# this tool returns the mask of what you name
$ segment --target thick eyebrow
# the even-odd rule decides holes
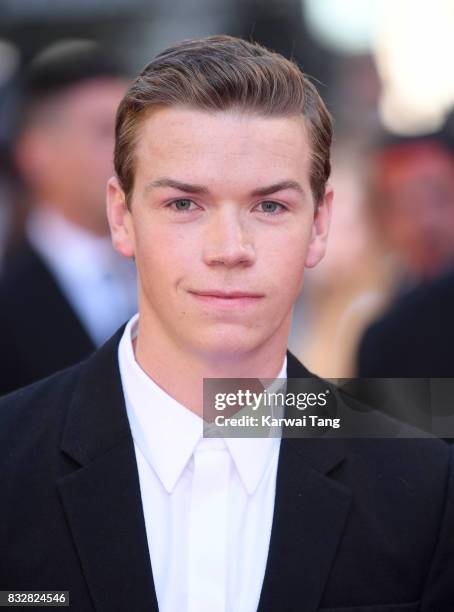
[[[146,184],[144,191],[145,194],[149,192],[152,189],[162,187],[170,187],[184,192],[191,193],[200,193],[205,194],[209,193],[208,188],[203,186],[190,184],[166,177],[161,177]]]
[[[144,194],[148,193],[152,189],[162,187],[170,187],[187,193],[202,194],[208,194],[209,190],[207,187],[199,185],[186,183],[167,177],[161,177],[146,184],[144,190]],[[270,195],[283,190],[291,189],[303,195],[305,194],[305,192],[301,185],[296,181],[292,180],[286,180],[253,190],[250,195],[254,197],[261,197]]]
[[[303,195],[305,194],[305,192],[301,185],[297,181],[291,180],[285,180],[265,187],[254,190],[251,194],[253,196],[267,196],[280,191],[288,189],[294,190]]]

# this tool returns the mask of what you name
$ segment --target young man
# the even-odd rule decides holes
[[[108,213],[114,245],[124,256],[135,258],[139,279],[139,313],[88,361],[5,399],[0,405],[1,524],[0,588],[14,590],[70,590],[70,604],[78,611],[305,611],[326,610],[439,612],[453,610],[454,514],[449,447],[437,440],[373,440],[249,438],[202,438],[203,378],[304,378],[310,374],[286,349],[293,305],[302,286],[305,267],[315,266],[325,252],[333,192],[329,188],[331,121],[322,100],[295,64],[257,45],[226,36],[184,42],[163,52],[144,69],[124,98],[118,111],[115,155],[116,175],[108,184]]]

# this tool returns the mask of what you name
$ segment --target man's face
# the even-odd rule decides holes
[[[382,223],[389,243],[398,253],[413,274],[420,278],[428,278],[436,276],[454,263],[454,157],[440,147],[422,145],[408,154],[403,154],[395,162],[383,181],[385,206],[383,206]]]
[[[34,198],[56,207],[70,220],[94,232],[105,233],[108,229],[105,211],[105,185],[113,170],[114,125],[116,109],[127,87],[127,82],[122,79],[110,77],[89,80],[73,85],[50,101],[19,142],[19,165],[32,190]]]
[[[155,111],[141,124],[136,152],[135,180],[130,212],[125,208],[124,195],[115,179],[110,180],[108,190],[108,209],[114,245],[126,256],[135,256],[138,270],[141,319],[148,328],[158,332],[183,350],[212,357],[249,352],[276,337],[286,346],[293,305],[302,287],[304,267],[313,267],[323,257],[329,221],[332,193],[328,191],[314,219],[314,203],[309,184],[310,150],[302,118],[268,118],[231,112],[207,113],[173,106]]]

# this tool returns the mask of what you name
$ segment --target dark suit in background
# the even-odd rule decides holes
[[[422,285],[399,299],[392,308],[366,330],[359,347],[357,365],[357,372],[360,377],[454,377],[454,270],[434,281]]]
[[[123,396],[117,355],[121,331],[85,362],[0,400],[0,551],[0,590],[70,590],[70,606],[78,612],[148,612],[158,610],[149,555],[134,448]],[[435,439],[354,439],[282,439],[277,473],[276,496],[269,553],[259,606],[260,612],[307,612],[339,610],[357,612],[451,612],[454,608],[454,487],[450,447]],[[309,372],[288,353],[288,378],[305,378]]]
[[[454,390],[454,270],[433,281],[424,283],[398,299],[391,309],[367,329],[360,343],[357,360],[357,371],[359,378],[355,383],[365,401],[376,406],[379,404],[384,411],[403,421],[433,432],[451,444],[454,440],[454,413],[452,401]]]
[[[0,276],[0,395],[16,389],[76,363],[90,354],[95,348],[94,344],[45,263],[28,242],[24,242],[20,248],[6,260]]]

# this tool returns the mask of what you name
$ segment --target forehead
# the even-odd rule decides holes
[[[177,107],[169,107],[153,111],[139,126],[136,150],[136,180],[159,174],[178,173],[178,178],[193,180],[195,176],[226,179],[230,176],[238,177],[245,175],[260,180],[297,178],[301,181],[308,173],[310,153],[306,126],[302,117],[267,117],[234,110],[209,112]]]

